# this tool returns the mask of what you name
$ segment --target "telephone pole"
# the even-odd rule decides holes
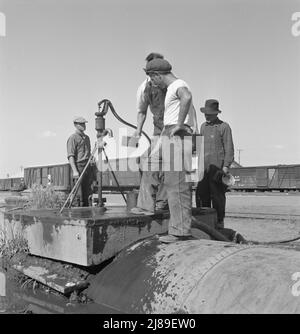
[[[242,150],[243,152],[243,149],[237,149],[238,153],[238,162],[240,166],[240,154]]]

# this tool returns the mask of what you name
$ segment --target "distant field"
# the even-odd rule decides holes
[[[227,212],[261,213],[283,214],[290,215],[300,215],[300,193],[267,193],[269,192],[261,193],[246,193],[232,192],[227,194]]]
[[[225,227],[234,229],[241,233],[247,240],[262,241],[269,242],[295,238],[300,236],[300,194],[291,192],[289,193],[242,193],[232,192],[227,194],[227,206],[225,222]]]

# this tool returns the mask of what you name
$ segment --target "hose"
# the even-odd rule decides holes
[[[295,241],[300,240],[300,237],[295,237],[297,238],[289,239],[284,239],[276,241],[261,242],[257,241],[248,240],[247,242],[250,244],[261,245],[259,244],[264,245],[279,244],[292,242]]]
[[[192,217],[192,227],[197,228],[206,233],[215,240],[220,241],[224,241],[229,242],[232,241],[228,239],[228,238],[218,231],[199,221],[194,217]],[[295,241],[300,240],[300,236],[290,239],[284,239],[276,241],[272,241],[262,242],[251,240],[243,240],[244,242],[243,243],[251,245],[251,244],[256,245],[269,245],[287,243]]]
[[[107,103],[112,112],[116,119],[127,126],[128,126],[132,128],[137,129],[137,126],[134,125],[128,122],[127,122],[118,115],[113,106],[110,100],[106,99],[103,99],[99,104],[103,103]],[[143,131],[142,132],[142,133],[147,139],[150,145],[151,145],[151,140],[147,134]]]
[[[220,241],[230,242],[230,240],[222,234],[216,230],[203,223],[199,221],[194,217],[192,217],[192,227],[197,228],[206,233],[215,240]]]

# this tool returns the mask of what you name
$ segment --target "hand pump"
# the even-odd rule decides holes
[[[98,202],[97,206],[100,207],[104,208],[104,202],[102,196],[102,152],[106,143],[105,143],[103,139],[108,133],[111,138],[112,136],[112,130],[110,129],[105,129],[105,120],[104,116],[107,114],[109,105],[109,101],[107,100],[103,100],[98,103],[98,112],[95,113],[96,118],[95,121],[95,128],[97,133],[98,153],[98,169],[97,173],[98,193]]]

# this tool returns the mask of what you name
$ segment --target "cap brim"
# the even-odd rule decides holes
[[[152,73],[161,74],[167,74],[172,72],[169,70],[147,70],[144,68],[145,73],[148,75]]]

